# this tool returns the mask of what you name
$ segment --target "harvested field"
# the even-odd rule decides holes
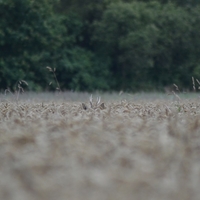
[[[160,99],[140,100],[107,100],[102,104],[90,103],[88,99],[85,103],[76,101],[68,101],[61,99],[36,100],[24,99],[17,101],[2,99],[0,105],[0,199],[7,200],[111,200],[200,200],[200,103],[199,99],[171,100]]]

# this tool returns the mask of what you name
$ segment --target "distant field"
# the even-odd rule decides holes
[[[91,95],[91,93],[81,92],[73,92],[67,91],[69,92],[61,92],[63,93],[55,92],[46,92],[40,93],[28,92],[20,93],[19,98],[17,94],[7,92],[5,93],[0,93],[0,100],[7,100],[16,101],[16,99],[22,100],[26,100],[53,101],[74,101],[78,102],[83,101],[88,101],[88,100]],[[93,93],[94,98],[95,97],[101,96],[102,100],[107,101],[125,100],[124,99],[131,101],[140,100],[144,101],[149,100],[169,100],[174,101],[178,100],[177,96],[172,93],[172,92],[168,93],[164,93],[152,92],[148,93],[144,92],[136,93],[126,93],[120,92],[118,93],[114,92],[108,93],[97,92]],[[200,93],[193,93],[179,92],[181,93],[175,93],[182,99],[200,99]]]
[[[105,94],[99,93],[93,94],[93,102],[89,93],[79,93],[68,92],[64,93],[25,93],[18,96],[10,94],[0,96],[0,199],[7,200],[125,200],[200,200],[200,102],[198,93],[171,95],[155,93],[121,94]],[[96,98],[101,95],[101,101]]]

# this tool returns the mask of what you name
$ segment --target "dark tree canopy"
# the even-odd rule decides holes
[[[4,91],[7,87],[15,91],[16,83],[20,80],[26,80],[29,85],[27,89],[32,90],[55,90],[56,84],[53,80],[53,74],[49,73],[45,66],[49,66],[56,69],[56,75],[62,89],[67,90],[87,91],[98,90],[127,90],[131,91],[142,90],[159,90],[174,83],[183,88],[191,89],[191,76],[199,78],[200,74],[200,48],[199,50],[200,42],[199,36],[200,30],[200,3],[196,0],[145,0],[141,1],[137,0],[98,0],[94,1],[88,0],[42,0],[38,1],[32,0],[0,0],[0,89]],[[53,81],[52,85],[48,84]]]

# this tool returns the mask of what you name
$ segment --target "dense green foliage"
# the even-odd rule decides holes
[[[142,90],[159,90],[174,83],[183,88],[191,89],[191,77],[199,78],[200,74],[200,48],[199,50],[200,40],[199,36],[200,28],[200,3],[196,0],[189,1],[169,0],[145,0],[141,1],[133,0],[99,0],[95,1],[87,0],[42,0],[38,1],[30,0],[0,0],[0,89],[4,90],[7,88],[16,89],[18,80],[25,80],[29,84],[27,89],[32,90],[55,90],[56,86],[56,81],[54,81],[54,74],[47,70],[46,65],[56,69],[55,74],[60,84],[62,90],[92,91],[93,90],[127,90],[131,91]]]

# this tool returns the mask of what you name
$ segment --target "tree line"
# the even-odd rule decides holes
[[[199,35],[200,31],[200,3],[196,0],[145,0],[141,1],[133,0],[42,0],[38,1],[32,0],[0,0],[0,90],[4,90],[8,88],[15,90],[20,80],[25,80],[28,84],[28,90],[40,91],[49,90],[55,90],[56,86],[55,75],[62,90],[86,91],[102,90],[100,91],[112,91],[116,90],[133,91],[144,90],[142,91],[160,90],[174,83],[180,87],[187,89],[191,89],[191,77],[199,78],[200,74],[200,39]],[[56,72],[52,73],[47,70],[47,66],[51,67]]]

